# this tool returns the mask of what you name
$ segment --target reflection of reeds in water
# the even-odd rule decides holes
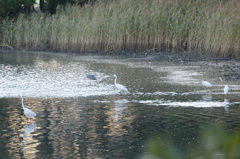
[[[43,100],[39,108],[38,112],[43,112],[45,113],[40,113],[38,121],[41,125],[42,128],[37,131],[44,132],[48,132],[46,138],[51,142],[51,146],[53,153],[53,158],[57,158],[66,157],[71,158],[75,157],[80,158],[101,158],[101,154],[99,154],[100,151],[104,151],[112,148],[112,145],[126,144],[123,141],[124,134],[128,133],[127,132],[126,127],[130,127],[130,123],[132,122],[132,118],[128,117],[123,117],[123,111],[127,111],[128,100],[119,100],[114,103],[112,107],[108,105],[96,103],[97,104],[89,103],[88,99],[84,98],[80,98],[76,100],[68,99],[51,99]],[[118,119],[117,124],[114,118],[116,114],[115,107],[120,107]],[[123,150],[119,149],[119,154],[121,154]],[[118,143],[118,141],[122,141],[124,143]]]
[[[0,158],[21,158],[21,155],[24,155],[25,158],[36,158],[36,148],[38,145],[37,139],[33,138],[31,133],[33,129],[29,128],[35,124],[31,123],[27,123],[27,120],[23,113],[23,112],[19,98],[14,98],[16,99],[10,98],[11,99],[2,98],[0,102],[2,103],[0,105],[5,109],[1,109],[1,112],[5,112],[0,116],[2,117],[1,122],[2,126],[3,126],[0,132],[1,134],[1,142],[4,146],[3,148],[2,146],[1,156]],[[25,144],[24,146],[23,144],[23,140]],[[7,152],[7,157],[5,153],[5,152]]]
[[[116,1],[100,2],[95,5],[87,5],[81,8],[77,6],[67,6],[64,10],[58,9],[58,13],[53,16],[46,16],[39,13],[34,13],[26,19],[22,16],[15,22],[4,21],[2,25],[2,35],[0,41],[4,44],[11,46],[18,49],[23,48],[41,50],[46,49],[60,51],[73,51],[77,52],[90,51],[141,51],[170,50],[174,51],[179,50],[188,50],[202,52],[210,52],[214,54],[223,55],[231,54],[239,56],[240,33],[239,29],[240,25],[240,18],[239,13],[240,7],[240,3],[235,0],[224,1],[220,0],[204,1],[196,0],[174,0],[166,1],[144,0],[126,0],[122,1]]]

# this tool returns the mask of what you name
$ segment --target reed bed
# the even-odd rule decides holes
[[[22,14],[16,21],[4,20],[0,28],[0,43],[14,47],[15,49],[48,50],[66,52],[116,52],[161,51],[172,51],[176,52],[180,51],[195,52],[210,55],[240,57],[240,2],[236,0],[139,0],[110,0],[106,1],[100,1],[94,4],[85,5],[84,7],[74,6],[66,6],[65,9],[58,8],[57,14],[52,16],[46,15],[38,12],[26,17]]]

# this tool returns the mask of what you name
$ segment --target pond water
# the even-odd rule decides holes
[[[91,56],[84,56],[44,53],[8,53],[1,52],[0,58],[0,158],[130,158],[142,158],[147,153],[145,145],[149,138],[160,135],[167,135],[178,148],[184,151],[187,146],[198,144],[199,130],[204,126],[220,122],[228,131],[240,130],[240,81],[236,79],[225,78],[224,73],[210,67],[205,67],[195,64],[175,64],[162,61],[157,61],[150,57],[142,58]],[[20,96],[24,96],[24,106],[34,111],[37,115],[35,119],[26,119],[21,104]],[[123,93],[114,87],[114,73],[118,76],[117,82],[127,87],[130,93]],[[83,66],[86,73],[96,75],[97,81],[86,79],[81,70]],[[201,85],[202,80],[210,81],[214,87],[206,88]],[[228,95],[224,95],[223,89],[225,84],[229,84],[230,90]]]

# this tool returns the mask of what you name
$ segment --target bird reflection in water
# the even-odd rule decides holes
[[[212,97],[211,94],[206,94],[202,96],[202,100],[208,102],[212,101]]]
[[[114,118],[117,123],[119,119],[119,117],[127,107],[128,105],[127,104],[129,101],[125,99],[122,99],[114,101],[115,105],[115,109],[114,107],[115,111],[115,113]]]
[[[227,112],[225,113],[229,113],[229,104],[230,104],[228,99],[225,98],[224,101],[224,110]]]
[[[27,124],[25,127],[22,137],[21,147],[20,148],[22,152],[23,150],[26,142],[27,143],[31,143],[32,138],[32,134],[31,133],[35,131],[36,125],[33,121],[32,123]]]

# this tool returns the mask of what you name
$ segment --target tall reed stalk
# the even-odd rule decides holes
[[[59,8],[57,14],[53,16],[49,16],[39,13],[34,13],[26,18],[23,14],[15,21],[6,20],[2,22],[1,30],[0,43],[12,46],[16,49],[47,50],[74,52],[91,52],[96,51],[100,52],[119,51],[192,51],[212,55],[240,57],[240,2],[237,0],[213,0],[209,1],[205,0],[123,0],[119,1],[115,0],[101,1],[93,5],[88,4],[83,7],[75,6],[68,6],[64,9]]]

